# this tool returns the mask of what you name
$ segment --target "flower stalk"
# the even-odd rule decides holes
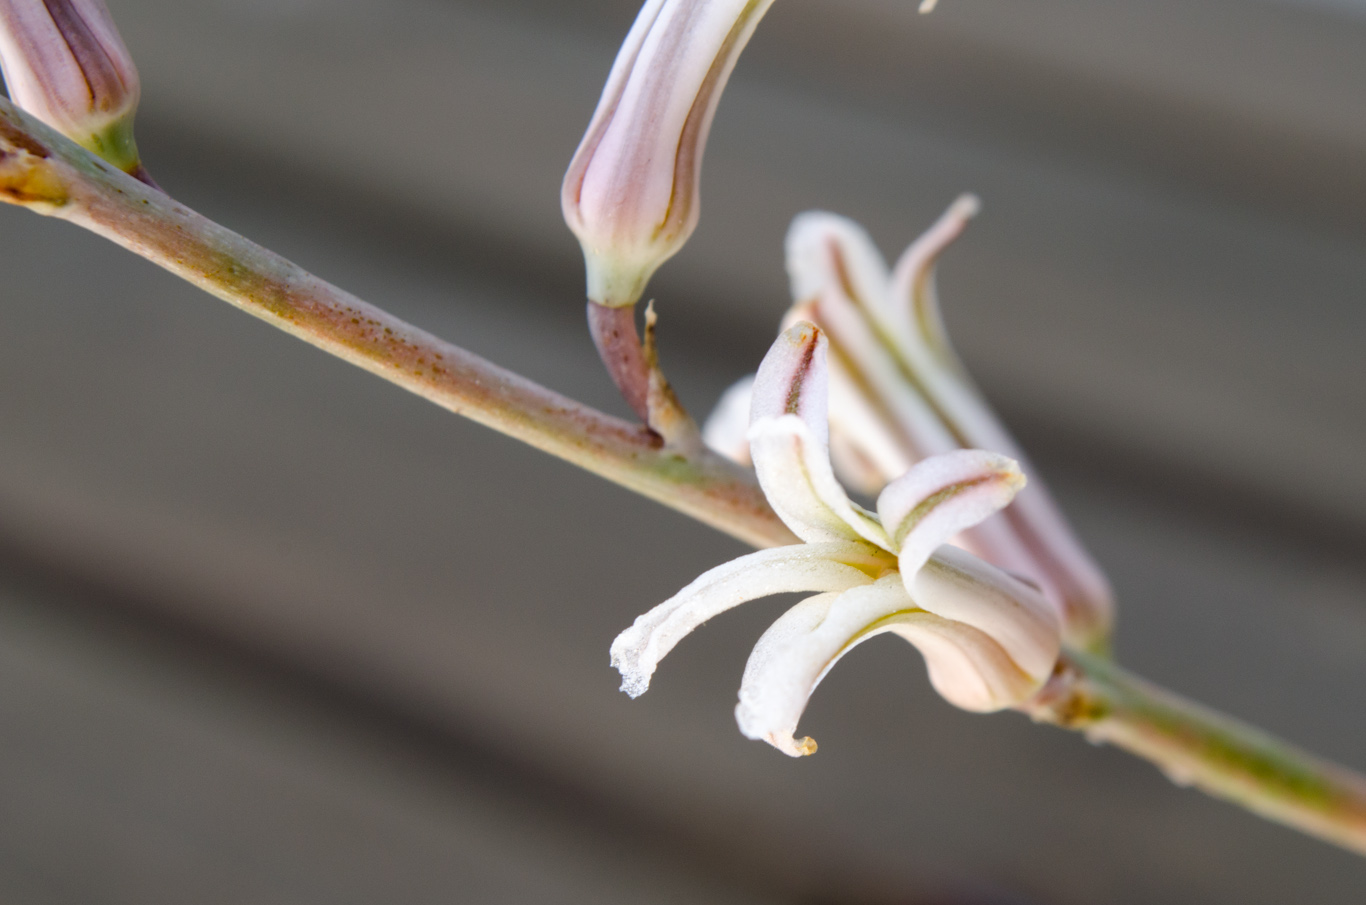
[[[670,450],[651,432],[594,410],[499,367],[383,312],[142,184],[0,99],[0,199],[91,230],[236,306],[320,348],[455,412],[594,472],[761,548],[793,544],[797,539],[766,502],[750,472],[705,451],[686,456]],[[1366,855],[1366,779],[1306,754],[1255,729],[1209,711],[1126,674],[1107,661],[1064,648],[1060,666],[1039,695],[1017,707],[1035,718],[1116,744],[1209,793],[1311,835]]]
[[[602,361],[618,390],[633,412],[647,425],[650,419],[649,402],[650,373],[636,326],[634,307],[609,307],[590,301],[587,306],[587,316],[590,333]]]
[[[752,473],[708,451],[684,458],[643,425],[632,424],[571,400],[415,327],[359,299],[137,181],[0,99],[0,199],[67,221],[105,237],[229,303],[321,349],[446,408],[663,503],[758,547],[791,543],[794,536],[771,514]]]
[[[1082,733],[1095,744],[1109,743],[1157,765],[1177,785],[1195,787],[1214,797],[1229,801],[1264,817],[1366,856],[1366,777],[1320,759],[1265,732],[1183,698],[1124,671],[1107,658],[1068,649],[1042,693],[1017,708],[1036,721]]]

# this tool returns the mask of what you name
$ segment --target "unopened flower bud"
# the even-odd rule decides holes
[[[133,134],[133,119],[140,95],[139,79],[131,57],[118,33],[103,0],[0,0],[0,65],[11,100],[22,109],[126,172],[139,174],[141,169]]]
[[[565,220],[581,242],[586,260],[588,299],[605,307],[630,307],[641,297],[653,272],[684,245],[698,222],[699,178],[703,152],[719,98],[738,57],[773,0],[647,0],[618,54],[593,119],[566,174],[561,195]]]

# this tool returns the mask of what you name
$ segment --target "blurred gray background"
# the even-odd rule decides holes
[[[987,718],[956,712],[929,690],[918,655],[890,637],[862,648],[824,682],[804,722],[822,751],[799,763],[738,735],[731,712],[747,650],[784,602],[755,603],[717,620],[678,649],[639,702],[618,694],[606,647],[636,615],[742,548],[703,527],[448,414],[302,345],[89,235],[10,207],[0,212],[0,900],[18,903],[788,903],[796,905],[1362,902],[1366,862],[1170,784],[1153,767],[1010,714]],[[961,352],[1044,472],[1121,594],[1120,656],[1137,671],[1345,762],[1366,769],[1366,361],[1366,5],[1356,0],[946,0],[932,17],[915,16],[912,0],[779,0],[744,58],[720,111],[706,165],[700,233],[656,281],[665,365],[697,414],[760,359],[787,304],[780,243],[793,214],[817,206],[859,218],[893,255],[963,189],[979,192],[987,208],[940,271],[946,315]],[[580,255],[558,216],[558,183],[637,5],[625,0],[109,0],[145,79],[138,136],[152,173],[185,202],[411,321],[575,396],[621,412],[582,327]]]

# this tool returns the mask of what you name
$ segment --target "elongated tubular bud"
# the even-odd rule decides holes
[[[606,307],[628,307],[638,301],[655,270],[685,244],[698,221],[700,169],[705,145],[720,96],[738,57],[773,0],[647,0],[618,55],[593,118],[566,175],[561,195],[565,220],[580,241],[586,258],[588,299]]]
[[[0,0],[0,65],[13,103],[114,165],[145,180],[133,135],[133,120],[141,92],[136,68],[102,0]]]

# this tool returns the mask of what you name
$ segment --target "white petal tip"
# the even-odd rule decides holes
[[[800,758],[816,754],[818,748],[817,744],[811,737],[804,737],[800,739],[795,739],[790,735],[775,734],[764,735],[760,740],[765,741],[780,752],[792,758]]]
[[[649,684],[648,678],[623,673],[623,679],[619,690],[625,693],[634,700],[642,695],[648,690]]]
[[[808,736],[801,738],[794,738],[790,732],[769,732],[749,730],[744,729],[744,723],[740,721],[740,733],[747,738],[751,738],[755,741],[765,741],[782,752],[790,758],[810,758],[817,750],[816,738]],[[736,709],[736,717],[743,720]]]
[[[795,739],[790,731],[771,730],[765,729],[758,717],[742,703],[736,707],[736,718],[741,732],[744,736],[753,740],[766,742],[782,753],[794,758],[806,757],[817,753],[818,746],[814,739],[807,737]]]
[[[653,671],[652,667],[648,671],[642,668],[637,657],[625,655],[614,650],[611,662],[612,667],[618,670],[622,678],[620,689],[633,699],[639,697],[648,690]]]
[[[614,642],[611,651],[611,666],[619,671],[622,677],[620,689],[634,699],[645,693],[648,689],[654,669],[654,663],[642,664],[638,648],[622,639],[632,630],[628,630]]]
[[[982,209],[982,203],[980,197],[972,193],[964,193],[955,200],[948,210],[948,214],[954,219],[967,221],[979,215]]]
[[[918,10],[920,14],[927,14],[933,12],[937,5],[938,0],[922,0]]]

